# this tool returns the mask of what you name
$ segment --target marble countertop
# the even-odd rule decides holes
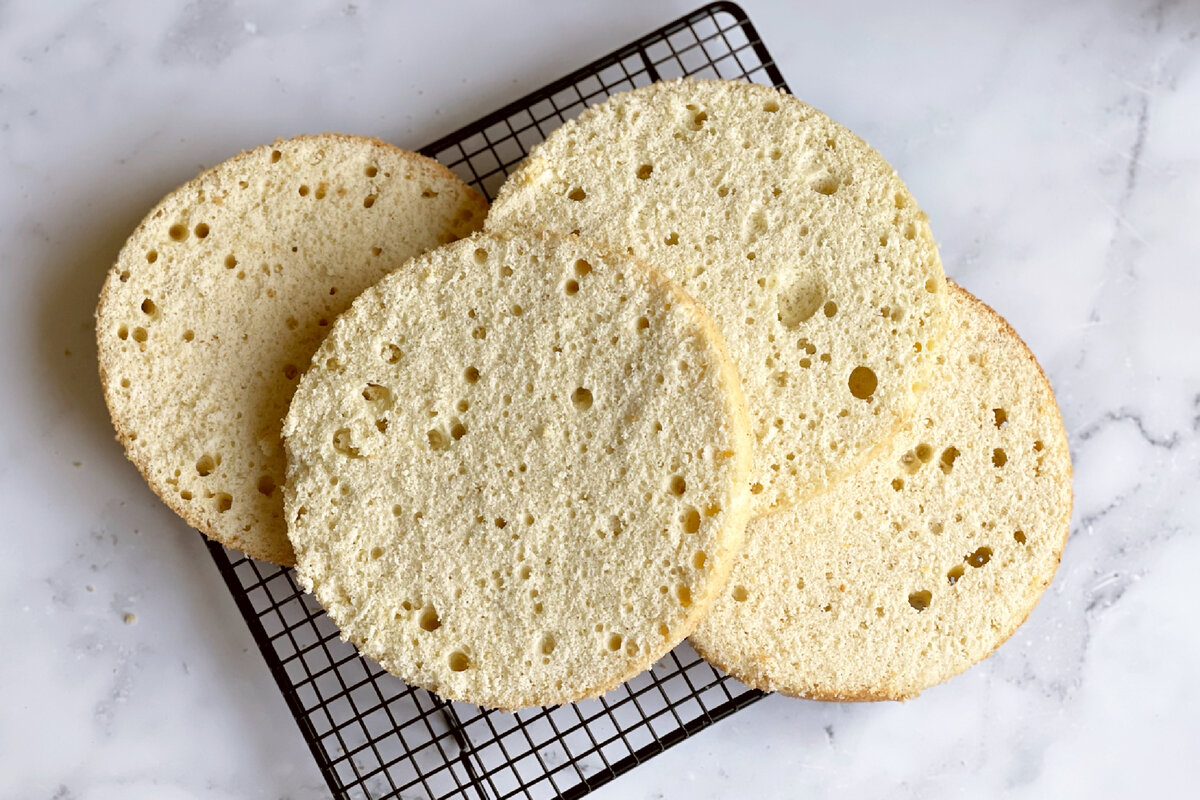
[[[817,5],[744,1],[795,93],[861,133],[896,165],[930,216],[949,273],[1008,317],[1036,353],[1058,392],[1076,467],[1076,512],[1059,575],[1026,625],[986,663],[906,704],[836,705],[769,697],[600,790],[598,797],[726,797],[1183,796],[1200,752],[1200,631],[1195,610],[1200,551],[1200,355],[1200,3],[1139,1]],[[95,371],[92,312],[101,280],[125,236],[157,198],[205,166],[274,137],[327,130],[366,133],[415,148],[691,9],[692,3],[519,1],[491,4],[176,1],[158,3],[0,2],[0,363],[4,371],[0,420],[0,610],[0,796],[27,798],[315,798],[328,796],[321,777],[200,538],[155,499],[114,442]]]

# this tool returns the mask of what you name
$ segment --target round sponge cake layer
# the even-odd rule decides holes
[[[724,334],[745,388],[755,439],[754,514],[767,513],[815,493],[855,468],[890,438],[910,414],[928,370],[927,352],[944,328],[945,283],[939,257],[925,217],[891,166],[858,137],[816,110],[777,90],[741,82],[671,81],[616,95],[555,131],[505,183],[486,221],[489,231],[528,226],[578,232],[639,256],[683,286],[712,316]]]
[[[842,700],[904,699],[954,675],[990,654],[1025,620],[1055,572],[1067,535],[1072,502],[1069,448],[1051,388],[1030,352],[1002,318],[962,289],[951,286],[952,335],[938,352],[936,378],[913,420],[887,452],[831,492],[793,510],[753,521],[727,590],[691,640],[701,654],[742,681],[758,688],[817,699]]]
[[[417,258],[361,295],[334,326],[296,392],[284,429],[288,458],[287,514],[301,577],[349,639],[393,674],[449,698],[502,708],[562,703],[601,693],[646,668],[691,631],[723,585],[748,519],[749,432],[741,390],[721,339],[706,314],[675,285],[631,257],[610,255],[580,237],[533,233],[514,236],[479,235]]]
[[[279,427],[300,375],[335,317],[362,290],[417,253],[472,232],[481,226],[487,202],[437,162],[372,139],[329,134],[281,141],[243,153],[203,173],[162,200],[133,232],[106,279],[97,310],[99,361],[105,395],[119,439],[154,491],[177,513],[208,536],[259,558],[290,566],[294,559],[283,517],[284,456]]]

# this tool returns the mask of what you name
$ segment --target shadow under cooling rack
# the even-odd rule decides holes
[[[209,541],[208,546],[335,797],[361,800],[396,797],[528,798],[579,797],[762,696],[708,665],[684,642],[651,669],[601,698],[564,706],[503,713],[445,701],[424,690],[409,686],[356,653],[316,602],[298,587],[291,571],[256,561]],[[703,7],[422,149],[492,199],[508,171],[555,128],[613,93],[680,76],[749,80],[786,89],[781,75],[743,11],[731,2]]]

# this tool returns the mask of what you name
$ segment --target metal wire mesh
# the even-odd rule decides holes
[[[558,707],[502,713],[446,701],[392,677],[340,639],[337,629],[312,596],[301,591],[291,571],[260,562],[211,542],[207,544],[335,797],[362,800],[397,797],[464,798],[577,798],[762,696],[705,663],[685,642],[645,673],[599,699]],[[557,126],[613,93],[678,76],[742,79],[786,88],[781,75],[743,11],[733,3],[716,3],[704,7],[422,149],[492,199],[510,169]]]

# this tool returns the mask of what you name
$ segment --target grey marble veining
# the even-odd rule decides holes
[[[1035,352],[1058,392],[1076,467],[1075,516],[1060,572],[1027,624],[987,662],[905,704],[837,705],[770,697],[598,792],[600,797],[992,796],[1036,797],[1187,796],[1200,740],[1200,629],[1193,611],[1200,554],[1200,194],[1200,5],[1194,2],[809,4],[746,1],[745,5],[796,93],[862,134],[896,165],[930,216],[949,273],[1007,317]],[[113,440],[95,372],[91,314],[103,275],[128,232],[161,195],[199,170],[251,145],[304,132],[345,129],[417,147],[686,11],[690,4],[517,2],[473,7],[367,2],[130,2],[0,3],[0,362],[4,370],[0,441],[0,609],[0,796],[26,798],[323,798],[324,784],[200,540],[150,494]]]

